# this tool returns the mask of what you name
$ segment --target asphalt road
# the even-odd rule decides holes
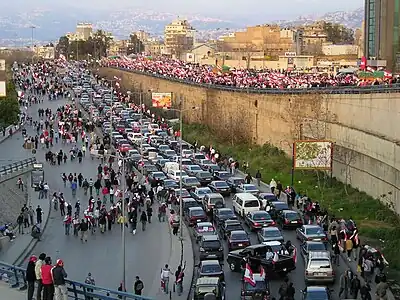
[[[306,287],[304,279],[304,274],[305,270],[304,261],[300,253],[300,243],[296,238],[295,230],[286,230],[282,230],[285,241],[289,240],[298,248],[298,257],[295,271],[289,272],[289,278],[294,284],[296,291],[295,300],[302,300],[302,295],[300,291]],[[226,242],[224,241],[225,259],[223,268],[225,273],[226,288],[226,299],[238,299],[241,291],[241,273],[232,272],[226,262],[226,258],[228,254],[228,247]],[[333,300],[339,299],[338,295],[339,287],[339,277],[346,269],[343,261],[341,265],[336,269],[337,279],[331,288],[335,290],[333,294]],[[270,286],[271,296],[279,298],[278,291],[283,280],[278,278],[270,280]],[[243,227],[249,234],[252,244],[258,244],[256,233],[252,233],[244,223],[242,219],[240,219],[243,225]],[[199,261],[199,247],[193,242],[196,261],[196,265]],[[225,197],[226,207],[232,208],[232,201],[231,197]],[[261,192],[269,192],[264,187],[260,187]]]
[[[62,219],[58,211],[52,211],[49,222],[42,239],[33,251],[37,255],[43,252],[52,257],[54,261],[59,258],[64,260],[69,279],[84,281],[88,273],[91,272],[96,281],[96,285],[116,290],[122,280],[122,237],[120,228],[115,226],[110,233],[89,235],[88,244],[82,244],[80,240],[72,236],[65,236]],[[166,223],[153,222],[144,233],[139,230],[135,237],[126,230],[126,271],[127,289],[131,292],[135,276],[139,275],[145,284],[144,295],[155,296],[159,290],[159,270],[169,259],[171,252],[171,242]],[[73,206],[77,200],[72,200],[72,194],[70,189],[64,187],[61,178],[61,173],[81,173],[87,178],[95,178],[99,161],[88,156],[81,163],[68,161],[60,166],[51,166],[45,162],[45,179],[49,184],[51,194],[55,191],[64,193],[67,202],[71,201]],[[1,144],[0,160],[17,160],[33,156],[31,152],[22,148],[23,140],[22,135],[18,133]],[[64,99],[49,102],[46,98],[43,104],[34,105],[28,108],[28,113],[32,115],[34,119],[38,119],[37,111],[39,107],[50,108],[54,111],[66,102]],[[88,197],[84,196],[82,190],[77,192],[76,199],[80,199],[82,209],[87,206]],[[71,148],[66,145],[57,144],[53,147],[55,152],[61,149],[67,151]],[[46,150],[38,149],[36,156],[39,161],[43,161]],[[27,125],[27,135],[34,135],[34,129]]]

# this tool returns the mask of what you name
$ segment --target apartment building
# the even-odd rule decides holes
[[[173,21],[169,24],[165,26],[164,35],[164,39],[165,49],[168,54],[176,55],[178,58],[184,52],[188,51],[193,47],[195,40],[195,29],[191,26],[187,20],[182,20],[178,19]]]
[[[368,65],[373,66],[381,66],[385,64],[389,70],[396,72],[400,72],[400,1],[396,0],[365,0],[364,46],[364,53],[368,61]]]
[[[76,36],[82,40],[86,40],[85,41],[89,39],[89,37],[91,37],[93,33],[93,27],[91,23],[78,23],[76,27]]]
[[[140,31],[133,32],[132,34],[137,36],[138,38],[141,42],[145,42],[149,40],[150,38],[150,33],[147,32],[143,30],[138,30]]]
[[[319,54],[322,50],[322,45],[327,42],[328,37],[326,33],[324,28],[325,22],[323,21],[318,21],[314,23],[309,25],[307,25],[298,27],[299,33],[301,41],[301,53],[306,54]]]

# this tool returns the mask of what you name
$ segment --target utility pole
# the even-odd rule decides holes
[[[31,27],[30,25],[31,31],[31,44],[32,54],[32,58],[31,62],[33,65],[35,52],[34,45],[34,29],[36,28],[33,24]]]

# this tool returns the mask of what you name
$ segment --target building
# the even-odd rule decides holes
[[[365,0],[365,17],[364,32],[365,36],[364,43],[364,51],[365,55],[368,60],[368,66],[377,66],[377,67],[385,65],[391,71],[399,72],[400,70],[400,16],[400,1],[396,0]]]
[[[137,36],[137,37],[141,42],[145,42],[149,40],[150,38],[150,33],[144,31],[144,30],[140,30],[136,32],[133,32],[132,34]]]
[[[182,59],[188,62],[195,63],[204,64],[208,63],[210,59],[214,58],[216,53],[216,49],[215,46],[206,43],[202,43],[194,46],[189,52],[185,53],[184,57],[182,57]]]
[[[322,45],[322,53],[327,56],[357,56],[358,58],[359,51],[359,47],[356,45],[335,45],[331,43],[326,43]]]
[[[322,53],[322,45],[327,42],[328,35],[325,32],[325,27],[324,29],[325,21],[318,21],[312,24],[298,27],[301,43],[301,53],[304,54],[317,55]]]
[[[192,27],[187,20],[180,20],[178,19],[165,26],[164,35],[164,39],[165,49],[167,53],[175,56],[179,57],[185,52],[189,51],[193,46],[195,42],[195,31]]]
[[[87,40],[92,36],[93,32],[93,27],[91,23],[78,23],[76,27],[76,33],[75,33],[78,39],[86,41]]]
[[[164,44],[165,43],[163,43],[159,41],[149,41],[144,43],[144,48],[145,46],[144,52],[145,52],[152,55],[162,55],[167,54],[166,48]]]
[[[261,57],[265,56],[267,60],[276,59],[281,55],[284,55],[285,52],[297,52],[298,38],[297,31],[290,29],[282,29],[277,25],[258,25],[256,26],[247,27],[245,31],[239,31],[225,37],[221,37],[218,50],[232,57],[248,53],[258,53]]]

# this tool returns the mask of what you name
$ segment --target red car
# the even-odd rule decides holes
[[[133,150],[132,146],[128,144],[121,144],[119,148],[119,151],[122,152],[128,152],[129,150]]]
[[[208,218],[204,210],[200,207],[190,207],[187,214],[185,214],[185,216],[189,225],[189,226],[193,226],[199,222],[207,222],[208,220]]]

